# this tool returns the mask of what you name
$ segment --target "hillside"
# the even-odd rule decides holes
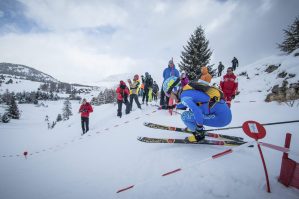
[[[22,79],[40,82],[58,82],[58,80],[57,80],[51,76],[33,68],[24,65],[8,63],[0,63],[0,74],[4,74],[13,77],[19,77],[17,78]]]
[[[93,86],[85,85],[77,83],[66,83],[58,80],[47,74],[35,69],[34,68],[18,64],[6,63],[0,63],[0,94],[3,94],[7,90],[10,92],[35,92],[41,88],[41,86],[47,84],[49,88],[51,84],[55,85],[51,91],[53,92],[57,92],[59,96],[66,97],[66,93],[70,94],[70,91],[75,90],[79,93],[90,94],[90,95],[84,97],[90,98],[103,89],[97,86]]]

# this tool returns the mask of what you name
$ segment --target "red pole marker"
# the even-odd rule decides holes
[[[270,194],[270,186],[267,169],[263,154],[259,143],[258,140],[264,138],[266,135],[266,131],[264,127],[259,123],[255,121],[247,121],[243,123],[242,127],[245,134],[254,139],[257,141],[258,148],[259,150],[260,156],[262,160],[263,165],[266,179],[267,185],[267,190]]]
[[[26,150],[23,154],[26,159],[27,159],[28,152]]]

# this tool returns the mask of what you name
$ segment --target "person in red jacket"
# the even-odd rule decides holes
[[[229,107],[231,106],[231,100],[234,99],[235,96],[237,92],[238,88],[238,84],[237,77],[234,75],[232,67],[229,67],[227,70],[227,74],[223,76],[220,82],[220,86],[223,92],[225,100]]]
[[[130,106],[128,101],[128,97],[130,94],[129,90],[124,81],[121,80],[119,86],[116,91],[117,95],[117,101],[118,107],[117,112],[117,116],[122,117],[122,104],[124,103],[126,106],[126,114],[129,114],[130,110]]]
[[[82,135],[88,132],[89,130],[89,114],[94,111],[93,110],[92,106],[85,100],[87,99],[83,99],[83,101],[79,109],[79,113],[81,113],[81,119],[82,131],[83,131]]]

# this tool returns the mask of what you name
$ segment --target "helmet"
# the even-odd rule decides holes
[[[171,92],[175,92],[179,90],[179,88],[180,78],[173,76],[170,77],[164,81],[163,86],[163,91],[164,91],[166,96],[169,97]]]
[[[135,76],[134,74],[134,79],[137,80],[139,79],[139,75],[137,73]]]
[[[145,72],[145,76],[148,76],[150,74],[147,72]]]

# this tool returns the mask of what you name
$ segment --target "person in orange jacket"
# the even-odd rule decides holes
[[[79,109],[79,113],[81,113],[81,119],[82,131],[83,131],[82,135],[88,132],[89,130],[89,114],[94,111],[93,110],[92,106],[88,103],[86,99],[84,97],[82,104]]]
[[[211,82],[212,76],[209,74],[208,69],[206,66],[202,66],[201,69],[201,75],[200,79],[209,83]]]

